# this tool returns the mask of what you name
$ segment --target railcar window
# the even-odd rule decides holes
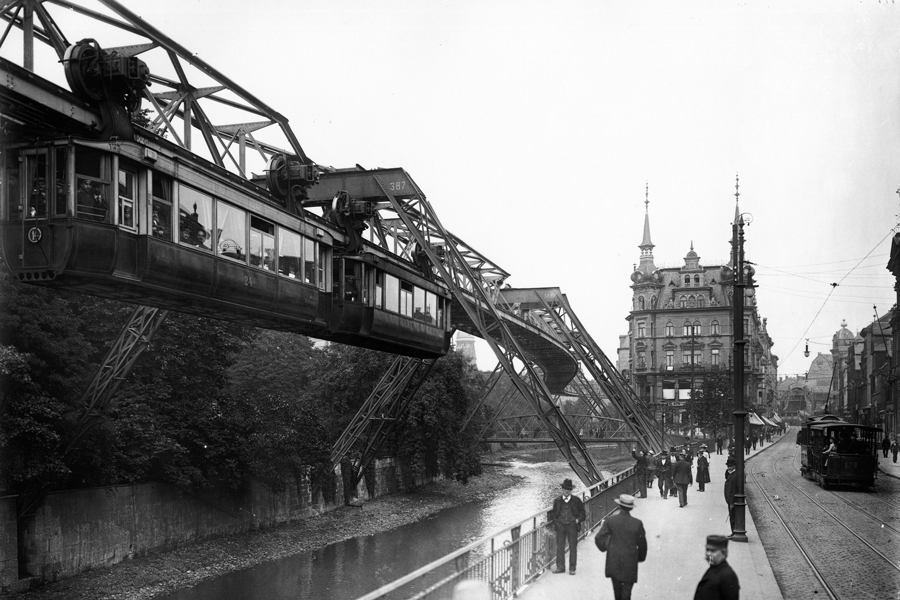
[[[304,262],[304,281],[309,284],[316,285],[318,284],[320,289],[324,289],[324,277],[317,279],[317,267],[319,255],[318,243],[314,240],[304,237],[304,252],[303,256]]]
[[[153,236],[168,241],[172,241],[171,233],[172,231],[172,179],[154,172],[152,175],[152,216],[151,231]]]
[[[374,302],[374,307],[380,309],[383,307],[384,281],[384,272],[376,270],[375,275]]]
[[[124,169],[120,169],[118,181],[118,225],[133,229],[135,226],[135,208],[137,197],[137,177],[134,172]]]
[[[344,266],[344,299],[348,301],[357,302],[361,300],[360,281],[360,264],[353,261],[345,261]]]
[[[110,217],[109,202],[110,157],[101,152],[85,148],[78,148],[75,153],[76,193],[76,216],[80,218],[102,222],[108,222]]]
[[[24,163],[24,175],[26,195],[25,218],[42,218],[47,216],[48,191],[47,186],[47,154],[42,153],[26,155]]]
[[[317,258],[317,262],[318,288],[323,291],[325,290],[326,272],[326,262],[327,258],[326,253],[322,247],[316,242],[313,243]]]
[[[3,182],[6,194],[5,200],[6,208],[6,214],[10,220],[16,220],[21,218],[22,209],[21,202],[21,190],[19,173],[18,168],[18,150],[11,150],[6,153],[6,167],[5,176]]]
[[[276,271],[275,248],[275,225],[252,215],[250,221],[250,264],[267,270]]]
[[[425,290],[414,286],[413,291],[413,318],[416,320],[425,321],[425,309],[426,305],[425,296]]]
[[[212,198],[190,187],[181,186],[179,196],[179,239],[182,243],[207,250],[212,250],[210,235],[213,221],[212,216]]]
[[[217,219],[216,242],[217,253],[221,256],[240,261],[246,261],[246,212],[223,202],[217,202]]]
[[[434,317],[437,305],[436,303],[437,297],[434,293],[430,292],[426,292],[425,309],[425,321],[429,323],[434,323],[435,319]]]
[[[409,317],[413,316],[413,285],[407,282],[401,282],[400,291],[400,313]]]
[[[302,237],[294,232],[279,227],[279,234],[278,271],[281,275],[291,278],[298,278],[301,273],[302,243]]]
[[[437,302],[437,324],[443,327],[444,325],[444,317],[445,299],[441,297],[438,297]]]
[[[67,201],[69,189],[68,170],[68,149],[65,147],[56,148],[54,169],[55,173],[56,191],[55,206],[54,213],[64,217],[67,213]]]
[[[398,278],[386,273],[385,276],[385,299],[384,301],[385,309],[392,312],[399,313],[400,311],[400,283]]]

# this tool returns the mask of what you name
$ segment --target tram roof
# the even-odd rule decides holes
[[[849,428],[880,432],[882,429],[878,427],[854,423],[850,423],[843,421],[827,421],[823,422],[810,423],[806,426],[810,429],[823,430],[842,428]]]

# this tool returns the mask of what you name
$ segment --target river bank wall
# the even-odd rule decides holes
[[[238,490],[220,486],[196,492],[160,482],[56,492],[49,494],[32,517],[16,519],[16,496],[0,497],[0,522],[4,523],[0,543],[0,593],[23,591],[35,585],[67,578],[92,569],[109,566],[153,552],[165,551],[213,538],[273,527],[333,510],[343,505],[344,491],[339,467],[330,490],[314,492],[307,477],[296,479],[282,491],[277,493],[257,482]],[[355,497],[364,500],[405,491],[435,480],[392,457],[375,461],[374,476],[369,482],[374,493],[370,495],[366,481],[360,482]]]

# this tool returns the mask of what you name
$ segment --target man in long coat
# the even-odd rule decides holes
[[[621,507],[615,514],[603,520],[594,541],[600,551],[607,553],[605,575],[612,580],[615,600],[630,600],[632,589],[638,578],[638,564],[646,559],[647,549],[646,536],[642,521],[630,515],[636,499],[630,495],[624,494],[613,500]]]
[[[706,557],[710,566],[703,576],[696,589],[694,600],[739,600],[739,591],[740,587],[737,575],[727,562],[728,540],[725,536],[711,535],[706,538]]]
[[[693,481],[691,466],[683,454],[679,454],[677,461],[674,465],[673,470],[673,480],[677,490],[680,508],[687,505],[687,489],[689,485],[692,485]]]
[[[549,516],[555,528],[557,546],[556,567],[552,573],[565,573],[565,549],[567,540],[569,547],[569,575],[575,575],[577,564],[577,538],[581,523],[586,519],[586,512],[581,499],[571,494],[573,487],[572,479],[565,479],[562,484],[563,494],[556,498]]]
[[[636,477],[637,477],[641,492],[641,498],[647,498],[647,482],[648,460],[646,450],[641,450],[639,455],[636,449],[633,448],[631,452],[632,456],[636,461],[635,468]]]
[[[735,510],[734,506],[736,489],[736,473],[734,459],[728,459],[725,477],[724,490],[724,495],[728,508],[729,520],[733,536],[735,523]]]

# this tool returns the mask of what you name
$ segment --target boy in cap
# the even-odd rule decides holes
[[[725,536],[717,535],[711,535],[707,537],[705,555],[706,559],[710,566],[699,582],[695,593],[694,600],[739,600],[739,584],[738,577],[727,562],[728,546],[728,540]]]
[[[575,575],[577,564],[577,537],[580,526],[586,517],[586,513],[581,499],[572,495],[573,484],[571,479],[565,479],[562,484],[563,494],[554,501],[549,517],[555,528],[557,545],[556,566],[552,573],[565,573],[565,549],[567,539],[569,547],[569,575]]]
[[[615,600],[630,600],[633,586],[637,582],[638,564],[646,559],[647,543],[643,523],[631,515],[635,500],[634,496],[623,494],[614,500],[621,508],[607,519],[603,520],[595,539],[595,543],[601,552],[607,552],[605,575],[612,580]]]

